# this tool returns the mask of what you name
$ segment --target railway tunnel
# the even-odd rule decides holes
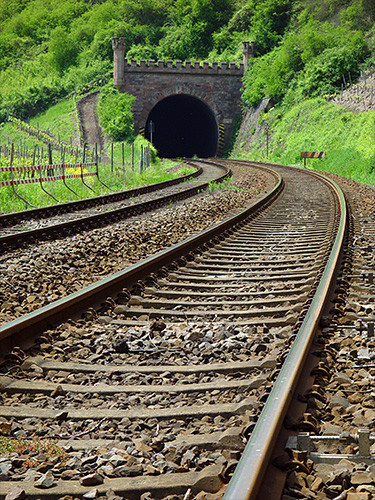
[[[153,143],[161,157],[212,157],[221,155],[232,139],[236,121],[241,115],[241,96],[242,80],[249,55],[249,43],[245,41],[243,49],[244,57],[243,63],[207,61],[156,60],[134,59],[129,60],[125,58],[125,38],[112,38],[113,54],[113,84],[121,92],[129,93],[136,98],[133,108],[134,132],[143,134]],[[151,121],[154,129],[150,130]]]
[[[175,94],[167,97],[158,102],[150,112],[146,122],[145,133],[146,138],[151,141],[156,148],[160,157],[170,158],[181,157],[191,157],[195,155],[202,158],[212,157],[216,156],[218,148],[218,125],[213,111],[201,100],[193,96],[184,94]]]

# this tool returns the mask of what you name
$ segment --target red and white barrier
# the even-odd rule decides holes
[[[64,169],[73,168],[85,168],[89,167],[96,166],[95,162],[91,163],[73,164],[62,164],[42,165],[30,166],[8,167],[0,167],[0,172],[20,172],[33,171],[48,170],[60,168]]]
[[[35,178],[20,179],[6,180],[0,181],[0,186],[6,186],[28,184],[42,182],[46,182],[74,178],[79,178],[97,175],[97,171],[93,172],[84,172],[77,174],[67,174],[56,176],[39,177]],[[96,163],[84,163],[82,164],[64,164],[42,165],[34,166],[12,167],[0,167],[0,172],[16,172],[37,171],[57,169],[81,168],[96,167]]]

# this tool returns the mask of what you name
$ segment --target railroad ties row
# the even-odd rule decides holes
[[[53,241],[36,242],[24,248],[4,253],[0,255],[0,324],[3,324],[77,291],[84,287],[131,265],[150,255],[181,241],[220,221],[267,193],[275,183],[274,175],[255,166],[245,169],[241,166],[230,166],[234,171],[233,186],[238,190],[226,189],[215,190],[208,195],[202,193],[192,199],[179,203],[166,206],[147,214],[133,216],[129,219],[75,235],[63,237],[61,235]]]
[[[0,486],[0,494],[4,495],[21,483],[29,498],[59,498],[67,495],[90,498],[114,494],[130,499],[166,498],[176,494],[182,499],[207,497],[207,492],[222,494],[310,304],[332,245],[331,236],[335,231],[336,218],[332,191],[317,179],[285,170],[285,189],[272,205],[240,222],[232,229],[163,267],[115,298],[108,298],[98,310],[88,309],[82,319],[67,321],[47,330],[26,354],[16,348],[3,367],[1,379],[2,401],[0,412],[2,434],[24,440],[23,448],[4,454],[0,465],[5,480]],[[47,438],[58,438],[59,448],[51,444],[41,452],[32,451],[32,443],[50,443]]]

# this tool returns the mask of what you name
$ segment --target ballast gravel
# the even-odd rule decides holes
[[[190,200],[118,223],[70,237],[29,246],[23,249],[4,254],[0,258],[0,323],[6,322],[39,308],[112,274],[150,255],[179,242],[221,220],[258,198],[271,189],[275,182],[271,175],[254,169],[233,166],[232,189],[216,190],[198,195]]]

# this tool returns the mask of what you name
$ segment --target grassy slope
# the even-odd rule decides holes
[[[112,173],[110,164],[103,164],[99,166],[100,179],[108,186],[112,192],[131,188],[137,186],[163,181],[193,171],[193,169],[184,167],[174,174],[166,171],[177,163],[171,161],[161,162],[157,157],[149,169],[140,172],[140,153],[141,145],[146,146],[147,141],[139,136],[135,141],[135,163],[134,170],[131,169],[131,148],[130,144],[125,144],[124,169],[122,167],[122,143],[114,143],[114,167]],[[63,141],[69,142],[77,128],[75,109],[73,100],[69,99],[52,106],[45,112],[35,117],[30,121],[33,126],[37,125],[43,130],[47,130]],[[22,145],[31,151],[35,143],[44,148],[46,155],[46,146],[35,138],[28,136],[26,132],[19,131],[13,123],[0,124],[0,144],[6,145],[9,139],[14,142],[16,148]],[[17,186],[17,192],[34,206],[43,206],[56,203],[53,199],[41,190],[39,183]],[[71,179],[66,182],[81,198],[85,198],[110,192],[94,176],[84,180],[95,192],[83,185],[80,179]],[[11,187],[1,187],[0,192],[0,212],[9,212],[28,209],[28,205],[14,195]],[[62,181],[44,183],[44,187],[60,201],[67,201],[77,199],[77,197],[65,187]],[[0,165],[7,166],[9,160],[0,155]],[[60,161],[59,154],[54,151],[54,161]],[[0,179],[8,179],[8,174],[2,173]],[[74,157],[66,157],[67,162],[74,162]],[[15,158],[14,163],[21,165],[23,161]],[[110,154],[108,145],[107,150],[108,158]],[[77,168],[73,173],[80,174]],[[31,164],[30,158],[26,164]]]
[[[329,103],[323,99],[317,98],[304,101],[289,109],[274,109],[263,115],[261,119],[270,125],[269,152],[268,160],[276,163],[302,165],[303,161],[300,157],[301,151],[311,151],[322,150],[326,151],[326,158],[322,160],[312,160],[308,161],[309,166],[315,169],[335,173],[354,180],[371,185],[375,185],[375,111],[356,113],[347,111],[340,106]],[[256,160],[266,160],[266,142],[265,135],[261,134],[260,139],[252,145],[251,150],[246,150],[242,147],[237,155],[243,157]]]
[[[30,124],[41,129],[52,133],[56,138],[60,138],[63,142],[71,143],[75,137],[79,135],[78,129],[75,104],[73,98],[63,100],[47,109],[44,113],[42,113],[37,116],[30,119]]]

